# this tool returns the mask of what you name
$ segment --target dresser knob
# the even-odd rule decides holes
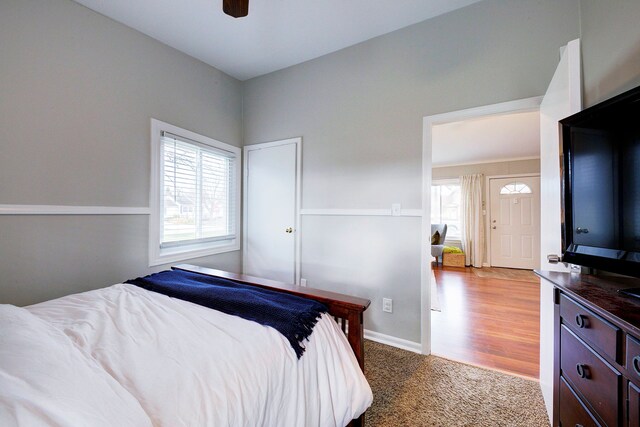
[[[576,324],[579,328],[585,328],[587,325],[587,317],[581,314],[577,314],[575,318]]]
[[[635,356],[633,359],[633,363],[632,361],[633,368],[636,374],[640,376],[640,356]]]
[[[587,379],[589,378],[588,368],[586,365],[582,364],[577,364],[576,367],[577,372],[580,378]]]

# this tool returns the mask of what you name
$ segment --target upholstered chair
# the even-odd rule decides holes
[[[436,258],[436,264],[438,264],[438,257],[441,264],[444,250],[444,244],[446,236],[447,230],[447,224],[432,224],[431,227],[432,244],[431,245],[431,255]],[[436,232],[438,233],[436,236]]]

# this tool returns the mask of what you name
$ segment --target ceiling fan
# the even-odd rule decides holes
[[[249,4],[249,0],[223,0],[223,12],[228,15],[237,18],[244,17],[248,15]]]

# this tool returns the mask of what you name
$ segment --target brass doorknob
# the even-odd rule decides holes
[[[289,228],[286,228],[285,232],[287,233],[291,233],[293,232],[293,228],[291,227],[287,227]]]

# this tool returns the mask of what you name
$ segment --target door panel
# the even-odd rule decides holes
[[[522,242],[521,252],[523,258],[529,260],[533,260],[533,251],[535,244],[534,246],[533,236],[527,235],[523,235],[521,240]]]
[[[491,233],[491,266],[534,269],[539,267],[539,212],[540,200],[539,181],[537,177],[510,178],[490,179]],[[517,193],[522,183],[532,191],[529,193]],[[513,187],[514,193],[504,194],[503,188],[509,189]]]
[[[562,229],[560,153],[560,140],[559,121],[581,110],[581,73],[580,40],[574,40],[568,44],[563,53],[555,73],[540,106],[540,131],[541,139],[540,143],[541,189],[545,196],[541,201],[541,269],[552,271],[569,271],[568,267],[560,263],[552,264],[547,261],[547,254],[561,255],[563,250],[561,242]]]
[[[511,258],[512,254],[511,247],[511,235],[504,235],[504,234],[500,236],[501,240],[500,245],[500,253],[503,258]]]
[[[505,199],[500,199],[500,215],[498,220],[498,224],[503,226],[507,226],[511,225],[511,213],[509,200]]]
[[[559,129],[558,121],[581,110],[581,71],[580,40],[575,40],[568,43],[561,56],[559,63],[540,106],[540,146],[541,190],[544,195],[541,200],[541,233],[540,248],[541,270],[569,271],[563,264],[552,264],[547,261],[547,255],[552,254],[561,255],[561,193],[560,170]],[[553,384],[554,374],[553,369],[554,351],[553,347],[554,325],[554,310],[553,285],[545,280],[541,280],[540,317],[541,321],[540,336],[540,385],[549,417],[553,414]]]
[[[534,212],[532,204],[532,200],[530,198],[526,198],[521,200],[522,205],[523,204],[521,212],[521,218],[520,220],[522,225],[530,226],[534,224]]]
[[[297,145],[293,143],[283,145],[271,146],[259,149],[249,149],[246,158],[246,202],[245,253],[243,269],[245,274],[291,283],[295,283],[295,267],[296,201]]]
[[[628,390],[628,427],[640,427],[640,390],[637,386],[630,382],[629,381]]]

